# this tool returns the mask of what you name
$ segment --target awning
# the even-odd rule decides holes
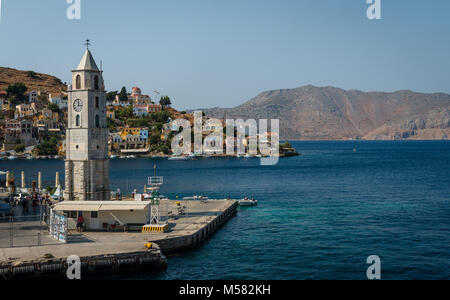
[[[101,205],[96,204],[90,205],[86,204],[82,205],[78,204],[70,204],[58,203],[54,208],[55,211],[77,211],[86,212],[99,211]]]
[[[131,202],[107,201],[91,201],[93,202],[87,201],[82,202],[80,201],[67,201],[56,204],[54,208],[55,211],[78,211],[82,212],[103,211],[120,211],[141,210],[145,210],[149,203],[150,202],[141,202],[135,201]]]
[[[99,211],[120,211],[139,210],[144,210],[147,206],[147,204],[129,204],[125,205],[115,204],[116,205],[110,204],[112,205],[101,205]]]

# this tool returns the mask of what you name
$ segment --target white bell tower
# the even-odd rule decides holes
[[[66,132],[65,190],[64,197],[66,201],[110,201],[109,171],[108,142],[109,131],[107,127],[106,108],[106,96],[102,74],[95,62],[89,49],[89,40],[86,42],[87,49],[77,69],[72,71],[72,88],[68,93],[68,126]]]

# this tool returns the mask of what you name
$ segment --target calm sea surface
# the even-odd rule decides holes
[[[227,197],[240,198],[246,195],[261,200],[257,208],[243,209],[199,249],[169,258],[169,268],[159,274],[131,274],[121,278],[146,279],[366,279],[366,258],[373,254],[382,258],[382,275],[384,279],[450,279],[450,142],[434,142],[298,142],[293,144],[304,156],[282,159],[277,166],[261,167],[258,159],[203,159],[196,161],[174,161],[145,159],[127,160],[113,160],[111,164],[111,184],[113,190],[131,191],[136,187],[142,188],[148,176],[152,176],[154,163],[158,166],[158,175],[165,176],[164,194],[171,197],[199,194],[223,198]],[[20,171],[25,171],[29,182],[36,179],[38,171],[42,171],[48,186],[53,182],[56,170],[63,174],[63,161],[19,161],[0,161],[0,170],[14,170],[19,177]]]

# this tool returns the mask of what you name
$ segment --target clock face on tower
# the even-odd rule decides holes
[[[82,100],[78,99],[74,101],[73,106],[74,110],[77,112],[81,112],[83,108],[83,104]]]

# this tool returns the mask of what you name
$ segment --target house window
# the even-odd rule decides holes
[[[82,76],[78,75],[76,77],[76,89],[81,89],[81,77]]]
[[[95,100],[95,107],[98,108],[99,108],[99,97],[96,97]]]
[[[94,88],[95,90],[99,90],[99,77],[96,75],[94,79]]]
[[[98,217],[98,212],[94,211],[92,211],[91,214],[91,219],[97,219]]]
[[[80,125],[80,115],[77,115],[76,118],[76,127],[79,127]]]

